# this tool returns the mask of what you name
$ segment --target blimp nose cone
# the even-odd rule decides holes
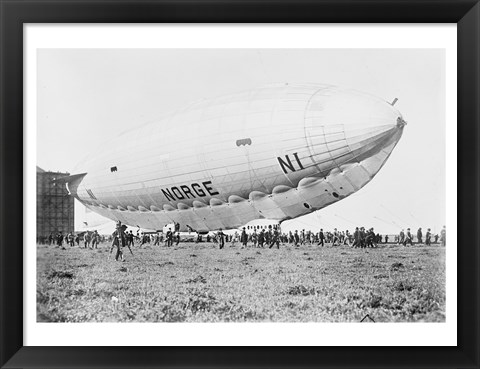
[[[377,152],[383,150],[387,150],[391,152],[396,144],[400,139],[403,133],[403,129],[406,124],[402,117],[398,117],[398,121],[396,118],[392,123],[373,126],[355,126],[345,127],[345,140],[351,155],[356,161],[360,161],[367,157],[374,155]]]
[[[396,124],[398,128],[403,128],[407,123],[402,117],[398,117],[397,119],[397,123]]]
[[[406,123],[399,111],[389,103],[370,95],[350,90],[326,89],[319,92],[313,96],[306,112],[305,129],[313,159],[323,172],[347,163],[358,162],[374,156],[381,151],[388,157],[391,152],[401,137]]]

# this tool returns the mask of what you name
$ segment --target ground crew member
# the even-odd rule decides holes
[[[247,247],[248,239],[248,233],[247,235],[246,230],[244,226],[241,234],[240,239],[240,240],[242,244],[242,248],[246,248]]]
[[[298,235],[298,230],[295,230],[294,237],[294,246],[298,247],[299,246],[300,238],[299,233]]]
[[[99,240],[99,236],[96,230],[95,230],[92,235],[92,249],[97,248],[98,242]]]
[[[365,228],[361,226],[359,234],[360,236],[360,247],[362,248],[366,248],[366,235]]]
[[[218,232],[216,234],[218,239],[219,245],[219,249],[223,249],[224,247],[225,240],[224,237],[226,236],[223,232],[221,228],[220,228]]]
[[[407,228],[407,230],[403,244],[405,247],[408,243],[409,244],[413,246],[412,238],[413,238],[410,232],[410,228]]]
[[[325,235],[324,237],[323,229],[320,229],[319,236],[319,241],[318,245],[323,247],[324,245]]]
[[[422,244],[423,242],[423,237],[422,230],[420,227],[417,232],[417,238],[418,244]]]
[[[124,230],[127,228],[124,226],[122,226],[121,221],[117,221],[116,228],[112,235],[113,239],[110,251],[111,254],[115,246],[117,249],[116,255],[115,257],[115,261],[118,261],[119,257],[122,261],[125,261],[121,248],[125,246],[125,239]]]
[[[88,231],[84,234],[84,248],[89,248],[90,245],[91,237]]]
[[[277,245],[277,249],[279,249],[279,233],[277,229],[274,229],[273,232],[272,239],[269,248],[272,248],[275,244]]]
[[[431,245],[431,234],[430,230],[432,229],[428,228],[427,230],[426,237],[426,245],[429,246]]]

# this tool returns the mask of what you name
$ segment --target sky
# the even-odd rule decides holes
[[[297,229],[352,229],[356,226],[374,227],[380,233],[397,233],[403,228],[430,228],[437,233],[445,223],[445,53],[443,49],[38,49],[37,54],[37,165],[46,170],[74,173],[76,165],[93,150],[110,138],[126,130],[158,119],[165,114],[200,99],[210,98],[251,89],[270,83],[323,83],[356,89],[379,97],[388,101],[399,98],[395,105],[407,122],[403,136],[384,166],[371,182],[351,196],[312,214],[282,223],[282,231]],[[75,229],[82,229],[84,219],[100,224],[107,221],[85,213],[85,208],[76,200]]]

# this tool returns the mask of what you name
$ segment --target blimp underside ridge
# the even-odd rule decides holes
[[[140,223],[143,228],[158,229],[158,224],[167,224],[173,221],[179,222],[182,228],[188,226],[197,230],[225,229],[239,227],[251,220],[263,218],[281,221],[297,217],[325,207],[352,194],[367,184],[383,165],[395,146],[396,141],[392,141],[389,145],[370,157],[358,163],[344,165],[340,171],[334,171],[325,178],[304,178],[296,189],[285,186],[283,190],[267,195],[258,192],[252,193],[248,201],[241,201],[237,197],[234,202],[228,203],[217,201],[209,206],[195,207],[185,207],[180,210],[172,207],[170,211],[156,212],[152,214],[124,211],[117,211],[113,217],[111,212],[105,209],[94,209],[99,213],[116,220],[120,220],[127,224],[133,224]]]

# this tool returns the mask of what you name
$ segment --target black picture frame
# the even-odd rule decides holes
[[[94,1],[0,0],[1,27],[0,180],[0,362],[1,368],[64,368],[133,367],[137,368],[198,367],[222,368],[265,367],[396,368],[479,368],[479,362],[479,224],[479,132],[480,6],[477,0],[394,0],[374,1],[368,0],[284,1],[186,0]],[[454,347],[183,347],[23,347],[23,211],[25,205],[23,196],[23,25],[27,23],[146,23],[191,23],[456,23],[458,28],[458,289],[458,345]]]

